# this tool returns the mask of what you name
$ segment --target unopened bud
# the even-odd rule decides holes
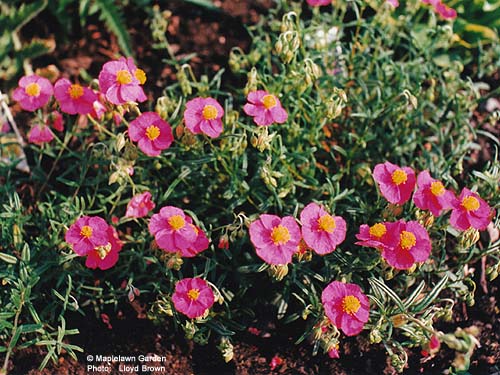
[[[249,92],[256,91],[257,89],[258,79],[258,75],[257,71],[255,67],[253,67],[247,75],[247,83],[243,91],[246,96]]]
[[[380,343],[382,340],[383,339],[381,333],[379,329],[376,328],[371,331],[370,332],[369,337],[370,343],[375,344]]]
[[[288,273],[288,267],[285,263],[285,265],[271,265],[267,270],[268,274],[272,277],[277,281],[281,281]]]

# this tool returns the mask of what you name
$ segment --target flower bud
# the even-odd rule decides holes
[[[220,342],[218,346],[217,347],[221,353],[221,354],[223,358],[226,363],[230,362],[233,358],[234,354],[233,349],[234,349],[232,344],[228,338],[226,337],[222,337]]]
[[[380,343],[382,340],[383,339],[381,333],[379,329],[376,328],[371,331],[370,332],[369,337],[370,343],[375,344]]]
[[[257,90],[258,78],[257,70],[254,66],[247,75],[247,83],[243,91],[246,96],[249,92]]]
[[[185,72],[184,67],[187,65],[189,68],[189,65],[185,64],[178,70],[177,75],[177,79],[179,83],[182,92],[184,96],[190,96],[192,92],[192,88],[187,75]]]
[[[288,273],[288,266],[286,265],[271,265],[267,270],[268,274],[272,277],[277,281],[281,281]]]
[[[460,239],[460,244],[463,249],[465,249],[469,248],[475,244],[479,239],[480,238],[480,234],[478,230],[474,228],[470,228],[464,232],[463,233]]]
[[[168,259],[166,263],[166,267],[170,269],[176,270],[178,271],[181,267],[183,263],[183,260],[179,253],[176,253]]]

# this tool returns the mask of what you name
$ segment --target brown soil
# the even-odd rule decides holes
[[[296,346],[290,329],[277,326],[273,329],[266,330],[266,335],[255,336],[249,333],[239,333],[234,340],[234,359],[226,365],[214,343],[202,347],[187,341],[180,335],[175,333],[166,325],[156,326],[147,319],[138,319],[130,306],[124,314],[116,314],[110,320],[112,330],[105,324],[90,317],[84,319],[78,315],[68,317],[70,327],[78,327],[81,333],[69,342],[85,348],[77,362],[65,354],[56,364],[50,362],[43,371],[36,370],[44,355],[40,348],[32,348],[16,353],[10,366],[11,374],[47,375],[52,374],[98,374],[103,373],[86,366],[109,366],[108,374],[236,374],[240,375],[267,374],[337,374],[341,375],[392,374],[392,368],[388,366],[385,352],[380,345],[370,345],[360,336],[345,340],[338,360],[333,360],[321,353],[312,357],[312,346],[306,343]],[[490,285],[489,293],[479,296],[475,306],[464,311],[468,318],[458,311],[455,324],[442,324],[438,329],[452,332],[457,326],[464,327],[475,325],[482,330],[479,339],[482,345],[474,354],[469,372],[473,375],[497,374],[500,370],[500,315],[500,302],[497,297],[500,290],[500,278]],[[455,354],[443,345],[437,357],[421,364],[422,356],[419,349],[410,351],[409,366],[403,374],[441,374],[449,368]],[[123,365],[141,366],[141,363],[88,361],[87,355],[98,356],[121,355],[139,357],[139,355],[164,357],[161,362],[143,364],[165,367],[165,371],[124,371]],[[271,360],[276,354],[283,362],[271,371]]]

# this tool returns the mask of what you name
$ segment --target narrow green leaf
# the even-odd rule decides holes
[[[7,263],[12,264],[16,264],[17,262],[17,258],[11,255],[3,253],[0,253],[0,260],[2,260]]]
[[[406,311],[403,303],[399,296],[382,281],[374,278],[371,278],[368,280],[371,286],[375,285],[380,289],[397,305],[401,312],[405,312]]]
[[[419,312],[423,310],[427,307],[434,301],[445,286],[448,281],[449,277],[447,273],[434,287],[429,293],[419,304],[414,307],[413,311],[415,312]]]

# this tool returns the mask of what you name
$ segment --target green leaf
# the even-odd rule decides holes
[[[122,15],[120,11],[115,4],[113,0],[95,0],[95,4],[99,10],[100,14],[99,18],[104,22],[106,26],[111,32],[115,34],[118,40],[118,44],[126,56],[133,56],[130,39],[128,32],[124,26],[124,20]]]
[[[42,330],[43,326],[42,324],[28,324],[24,325],[21,325],[19,328],[20,332],[23,333],[27,333],[36,332]]]
[[[221,12],[221,9],[213,4],[213,2],[208,0],[184,0],[185,3],[189,3],[206,9],[212,11]]]
[[[448,281],[449,277],[447,273],[434,287],[431,291],[419,304],[415,306],[414,311],[417,312],[421,311],[427,307],[434,301],[445,286]]]
[[[16,264],[17,262],[17,258],[11,255],[3,253],[0,253],[0,260],[2,260],[7,263],[12,264]]]
[[[425,283],[423,280],[415,289],[409,297],[403,302],[406,309],[407,309],[412,305],[423,290],[425,287]]]
[[[14,10],[14,13],[10,15],[8,21],[0,25],[0,34],[5,31],[14,32],[18,32],[21,28],[27,24],[33,19],[47,6],[48,2],[47,0],[41,0],[26,4],[22,4],[19,8]]]
[[[32,41],[30,44],[26,45],[20,50],[16,52],[16,58],[20,61],[27,59],[32,59],[43,55],[51,52],[51,48],[41,41]]]
[[[390,298],[398,307],[401,311],[401,312],[405,312],[406,310],[404,305],[402,301],[396,293],[391,289],[381,280],[380,280],[373,278],[369,278],[369,282],[372,287],[377,289]]]

